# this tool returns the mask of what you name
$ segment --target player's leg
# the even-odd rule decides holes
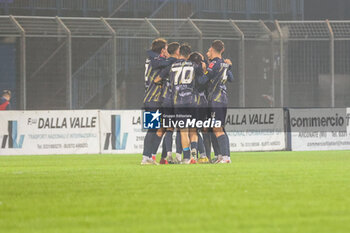
[[[224,130],[223,126],[219,127],[213,128],[213,131],[217,139],[220,150],[222,154],[222,156],[218,158],[218,163],[231,163],[230,159],[229,142],[228,137]],[[227,109],[226,106],[218,106],[212,110],[216,111],[215,112],[215,118],[220,121],[224,124],[226,116]]]
[[[165,139],[167,134],[167,131],[164,136],[162,144],[162,148],[161,159],[159,163],[162,164],[168,164],[167,160],[166,159],[167,154],[166,151]]]
[[[155,131],[150,129],[146,133],[144,141],[143,156],[141,163],[143,165],[152,164],[156,164],[156,163],[152,158],[152,149],[150,145],[152,144],[152,141],[155,134]]]
[[[181,142],[183,150],[184,157],[182,163],[185,164],[189,164],[190,162],[191,157],[190,144],[189,129],[187,128],[182,128],[181,130],[180,128]]]
[[[153,137],[151,148],[152,153],[152,157],[155,161],[156,158],[156,155],[160,144],[162,140],[165,130],[162,128],[161,128],[157,130]]]
[[[200,156],[198,160],[198,163],[209,163],[209,160],[206,154],[206,152],[203,139],[199,131],[198,133],[198,149]]]
[[[200,131],[197,131],[198,141],[198,149],[199,157],[204,156],[206,157],[206,155],[204,143],[203,138]]]
[[[195,163],[196,161],[197,154],[198,148],[198,136],[197,129],[195,128],[190,128],[189,130],[189,134],[191,145],[191,159],[192,161],[190,162]]]
[[[210,139],[213,147],[214,153],[214,158],[213,163],[215,163],[216,162],[218,158],[222,156],[222,153],[221,153],[217,139],[212,129],[211,130],[209,134]]]
[[[205,128],[202,130],[203,140],[203,141],[205,149],[206,155],[210,162],[211,160],[211,141],[210,136],[211,130],[209,128]]]
[[[176,133],[176,141],[175,139],[176,145],[176,154],[175,161],[176,163],[180,163],[182,159],[182,150],[183,152],[181,140],[181,135],[179,130],[177,130]]]
[[[172,151],[173,135],[173,128],[168,128],[164,137],[165,148],[166,154],[166,159],[168,162],[169,163],[174,163],[174,161],[172,155]]]
[[[153,129],[148,129],[144,139],[143,156],[141,163],[141,165],[153,164],[157,164],[155,160],[152,159],[152,144],[154,136],[156,133],[157,132]],[[145,106],[145,111],[155,111],[153,110],[155,109],[150,106]]]
[[[224,128],[224,132],[227,138],[227,149],[229,152],[229,158],[230,156],[230,143],[228,135],[225,129],[225,126]]]

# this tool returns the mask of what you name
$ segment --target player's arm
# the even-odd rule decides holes
[[[232,61],[229,59],[225,59],[224,62],[229,65],[228,70],[231,70],[232,66]]]
[[[155,84],[160,85],[162,84],[164,79],[169,75],[171,68],[170,64],[169,66],[165,67],[167,68],[162,69],[160,73],[153,81]]]
[[[233,73],[232,74],[231,70],[227,70],[227,79],[229,82],[233,82],[234,78]]]
[[[151,58],[151,62],[152,68],[157,69],[164,68],[172,64],[173,62],[173,60],[171,59],[166,59],[158,57],[156,57],[152,59]]]
[[[232,61],[229,59],[225,59],[224,62],[230,66],[227,68],[226,76],[227,74],[227,79],[230,83],[231,82],[235,79],[234,78],[231,70],[232,66]]]
[[[200,76],[196,76],[197,81],[200,85],[204,85],[205,84],[210,80],[207,75],[204,74]]]

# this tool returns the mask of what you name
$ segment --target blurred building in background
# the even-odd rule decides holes
[[[188,17],[195,18],[226,19],[230,18],[235,19],[291,19],[295,20],[299,19],[303,19],[303,12],[304,0],[0,0],[1,7],[0,14],[43,16],[85,17],[95,17],[138,18],[186,18]]]

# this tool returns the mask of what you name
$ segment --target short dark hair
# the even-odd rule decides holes
[[[192,52],[189,57],[188,60],[194,63],[199,65],[199,63],[200,65],[202,61],[202,57],[200,53],[198,52]]]
[[[220,53],[222,53],[224,49],[224,42],[220,40],[214,40],[211,45],[212,48],[216,51]]]
[[[185,43],[181,45],[180,48],[180,55],[185,56],[183,57],[188,57],[190,55],[191,51],[191,46],[189,44]]]
[[[169,54],[174,54],[177,49],[179,49],[180,45],[178,42],[173,42],[169,44],[168,45],[168,49],[167,49]]]
[[[11,91],[9,90],[3,90],[2,95],[2,96],[7,95],[11,96]]]
[[[153,41],[151,46],[151,50],[156,53],[160,54],[163,48],[164,50],[165,46],[166,48],[167,42],[165,39],[161,38],[158,38],[154,40]]]

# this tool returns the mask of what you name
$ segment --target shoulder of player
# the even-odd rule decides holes
[[[175,61],[172,65],[173,67],[186,66],[193,66],[194,64],[192,62],[183,60],[177,60],[179,61]]]
[[[224,59],[217,59],[213,60],[210,64],[209,62],[209,68],[213,69],[218,68],[224,67],[225,68],[230,66],[226,63],[225,63]]]

